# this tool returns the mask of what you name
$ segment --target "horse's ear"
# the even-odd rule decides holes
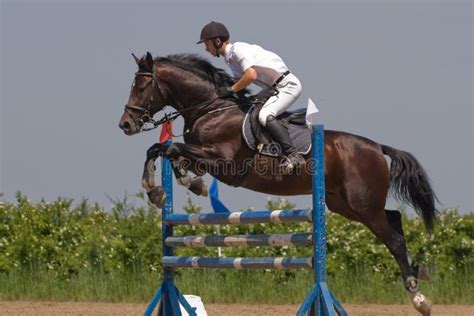
[[[153,66],[154,64],[152,55],[148,52],[147,53],[145,59],[145,63],[146,67],[148,70],[148,71],[152,72],[153,70]]]
[[[133,52],[132,55],[134,58],[137,65],[139,65],[140,59],[138,57],[137,58]]]

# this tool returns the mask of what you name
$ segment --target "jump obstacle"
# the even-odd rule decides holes
[[[312,146],[313,168],[312,181],[313,191],[312,196],[313,210],[280,210],[272,211],[268,210],[245,212],[194,214],[173,214],[172,170],[170,162],[164,157],[162,163],[162,184],[166,193],[166,200],[162,210],[163,256],[162,260],[163,274],[163,282],[153,297],[143,315],[151,316],[158,304],[157,316],[181,316],[180,302],[189,315],[196,316],[194,310],[174,284],[174,268],[210,268],[233,269],[314,269],[315,280],[312,288],[297,312],[296,316],[311,315],[347,315],[344,309],[326,285],[326,249],[325,226],[325,191],[324,168],[324,130],[323,125],[312,126]],[[257,223],[273,223],[302,222],[312,222],[313,230],[311,234],[234,235],[212,236],[173,236],[173,226],[182,225],[246,224]],[[289,258],[281,257],[259,258],[217,258],[195,257],[179,257],[173,255],[173,247],[200,247],[223,246],[229,247],[248,246],[285,246],[313,245],[313,256],[305,258]]]

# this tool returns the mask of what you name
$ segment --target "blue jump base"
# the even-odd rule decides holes
[[[172,170],[170,163],[167,159],[163,159],[162,166],[162,182],[166,195],[166,200],[162,210],[163,254],[162,262],[163,270],[163,282],[153,297],[144,314],[146,316],[151,316],[156,308],[158,316],[182,316],[180,309],[180,302],[189,315],[196,316],[195,311],[174,284],[174,269],[178,268],[233,269],[313,269],[315,278],[313,286],[297,312],[296,316],[348,315],[326,284],[326,249],[325,226],[325,191],[324,168],[324,130],[323,125],[317,125],[312,128],[312,143],[313,171],[312,180],[313,192],[312,196],[313,210],[271,211],[234,212],[227,214],[218,213],[202,214],[173,214]],[[287,258],[283,257],[261,258],[214,258],[192,257],[177,257],[173,255],[173,247],[199,247],[222,246],[232,247],[243,246],[257,246],[260,245],[313,245],[313,256],[306,258]],[[257,223],[273,223],[302,222],[305,221],[313,222],[313,234],[285,234],[242,236],[238,235],[216,236],[173,236],[173,226],[182,225],[246,224]]]

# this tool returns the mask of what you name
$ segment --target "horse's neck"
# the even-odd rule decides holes
[[[199,105],[204,105],[216,99],[215,87],[211,83],[185,71],[173,67],[169,67],[163,72],[163,79],[166,84],[170,94],[171,104],[175,109],[181,112],[186,121],[190,121],[194,120],[196,115],[200,115],[201,113]]]

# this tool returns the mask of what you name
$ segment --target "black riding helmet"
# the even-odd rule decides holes
[[[209,39],[220,38],[224,41],[228,40],[230,35],[227,29],[223,24],[218,22],[212,21],[204,26],[201,31],[200,39],[201,40],[196,43],[199,44]]]

